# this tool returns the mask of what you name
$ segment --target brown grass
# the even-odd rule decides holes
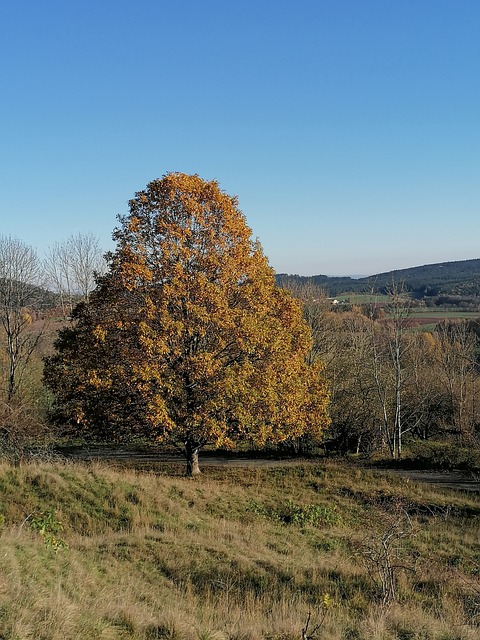
[[[310,611],[312,638],[327,639],[472,640],[480,637],[480,598],[476,589],[479,565],[479,496],[448,492],[391,479],[386,475],[339,465],[313,463],[289,468],[257,469],[211,469],[195,481],[154,471],[116,470],[103,465],[34,464],[16,468],[0,466],[0,512],[5,519],[1,535],[0,574],[0,635],[5,639],[129,638],[146,640],[156,638],[212,640],[300,639]],[[396,571],[398,598],[382,606],[380,589],[370,575],[363,551],[367,538],[379,541],[387,521],[399,506],[408,511],[413,531],[394,547],[401,561]],[[57,536],[69,546],[56,552],[30,524],[33,519],[49,513],[65,527]]]

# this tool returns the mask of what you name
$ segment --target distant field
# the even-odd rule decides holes
[[[358,304],[356,305],[366,304],[383,305],[391,302],[391,297],[385,294],[355,293],[344,293],[335,297],[336,300],[352,304]],[[411,300],[410,296],[406,295],[402,298],[406,301],[410,302]],[[444,313],[441,309],[438,313]],[[479,307],[480,305],[480,298],[479,300]],[[432,312],[436,314],[436,311]],[[480,316],[480,311],[478,313]]]
[[[433,326],[442,320],[459,318],[468,319],[473,319],[480,318],[480,311],[466,311],[451,309],[413,308],[411,315],[413,321],[417,324],[427,325],[430,324]],[[370,304],[376,306],[382,306],[390,303],[390,297],[386,295],[382,295],[345,293],[335,297],[336,300],[354,305]]]
[[[411,318],[413,324],[421,325],[423,329],[434,328],[436,324],[445,320],[462,319],[468,319],[473,320],[479,318],[480,312],[450,311],[413,310]]]
[[[418,318],[422,318],[426,317],[435,319],[440,320],[447,318],[462,318],[475,319],[480,317],[480,312],[476,311],[472,312],[468,311],[446,310],[433,311],[429,309],[422,310],[420,309],[415,309],[412,313],[412,317]]]
[[[389,303],[389,296],[381,294],[365,294],[349,293],[345,293],[334,297],[337,301],[347,302],[350,304],[358,304],[385,303]]]

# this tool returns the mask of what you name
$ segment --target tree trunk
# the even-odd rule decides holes
[[[200,443],[187,440],[185,443],[185,453],[187,466],[186,467],[186,474],[188,477],[192,477],[201,473],[199,465],[199,452],[201,445]]]

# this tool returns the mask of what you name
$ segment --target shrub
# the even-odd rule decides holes
[[[421,467],[444,470],[456,469],[461,470],[480,471],[480,452],[474,448],[463,448],[451,443],[428,441],[418,441],[410,445],[409,449],[410,455],[406,459]]]

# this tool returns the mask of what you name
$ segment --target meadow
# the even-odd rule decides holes
[[[0,467],[1,546],[0,563],[0,637],[6,640],[34,638],[38,640],[82,639],[259,640],[327,639],[332,640],[473,640],[480,637],[480,586],[479,495],[437,489],[343,463],[319,461],[274,468],[210,468],[194,480],[185,478],[182,467],[174,465],[150,466],[148,470],[116,468],[103,463],[78,464],[60,462]]]

